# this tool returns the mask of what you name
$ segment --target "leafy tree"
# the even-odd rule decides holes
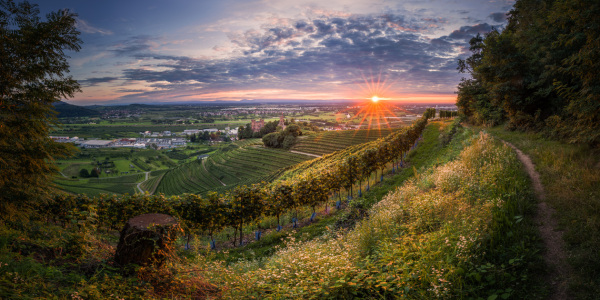
[[[252,138],[253,136],[253,131],[251,125],[251,123],[247,123],[243,131],[243,138]]]
[[[33,204],[48,199],[50,189],[47,188],[57,170],[52,162],[56,158],[71,155],[74,150],[73,146],[53,142],[49,137],[50,127],[58,124],[52,104],[64,98],[72,97],[79,89],[78,83],[65,73],[70,70],[64,50],[78,51],[80,47],[79,33],[76,29],[76,15],[66,10],[61,10],[47,14],[45,22],[40,19],[38,6],[25,2],[17,4],[11,0],[1,0],[0,5],[0,162],[2,168],[0,172],[0,218],[7,219],[24,218]]]
[[[284,139],[282,144],[282,148],[286,149],[290,149],[294,144],[296,139],[295,138],[293,135],[286,135]]]
[[[230,218],[230,222],[236,231],[239,231],[239,244],[241,247],[243,240],[243,225],[251,222],[259,218],[262,214],[263,205],[265,196],[265,192],[257,185],[253,185],[249,187],[244,185],[245,186],[239,186],[233,189],[229,195]],[[234,235],[234,245],[235,243],[235,233]]]
[[[264,135],[262,139],[263,143],[266,147],[277,148],[278,148],[282,147],[283,141],[283,137],[281,133],[275,132]]]
[[[508,25],[501,31],[495,30],[483,37],[477,36],[471,40],[471,57],[459,61],[458,70],[471,76],[459,83],[457,104],[460,113],[467,117],[468,122],[493,125],[508,119],[508,128],[522,130],[534,129],[543,131],[554,137],[563,138],[570,142],[596,145],[600,143],[600,45],[600,5],[597,1],[577,0],[518,0],[511,11]]]
[[[269,191],[269,197],[264,197],[264,204],[263,204],[266,209],[268,215],[272,216],[276,216],[278,225],[280,225],[280,215],[285,212],[285,211],[294,207],[293,189],[289,183],[277,182]]]
[[[100,169],[96,168],[93,168],[90,174],[91,177],[96,177],[96,178],[100,176],[101,172]]]
[[[265,125],[261,128],[260,133],[261,137],[262,137],[267,134],[274,132],[278,131],[277,130],[278,121],[272,121],[265,123]]]
[[[284,136],[292,135],[292,136],[296,137],[302,135],[302,132],[299,126],[295,124],[290,124],[292,125],[287,126],[285,130],[283,132]]]
[[[87,178],[90,177],[90,174],[88,170],[86,169],[81,169],[79,173],[79,176],[83,178]]]

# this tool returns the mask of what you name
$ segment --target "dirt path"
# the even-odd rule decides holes
[[[137,189],[141,192],[139,193],[144,193],[144,191],[140,188],[142,187],[140,187],[142,183],[143,183],[149,179],[149,173],[151,172],[145,172],[145,180],[137,184]]]
[[[299,154],[310,156],[316,157],[318,158],[322,157],[322,156],[314,154],[303,152],[290,150],[290,152],[294,153]]]
[[[533,183],[534,190],[538,200],[537,209],[534,221],[538,227],[545,249],[543,256],[545,262],[549,268],[548,273],[545,279],[549,284],[551,291],[548,299],[555,300],[571,299],[567,293],[568,281],[572,272],[571,268],[567,261],[566,248],[563,238],[563,232],[558,230],[558,221],[553,216],[556,211],[545,202],[546,197],[544,190],[540,180],[540,176],[530,158],[520,150],[510,143],[502,141],[515,150],[519,159],[525,167],[527,172]]]
[[[227,185],[218,178],[212,174],[208,171],[205,165],[205,160],[202,160],[202,163],[201,163],[206,172],[213,177],[218,181],[224,186],[225,186]]]

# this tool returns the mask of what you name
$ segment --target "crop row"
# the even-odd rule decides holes
[[[128,175],[115,177],[99,178],[90,178],[88,182],[91,183],[100,183],[98,184],[107,183],[136,183],[144,179],[145,177],[144,173],[140,173],[136,174]]]
[[[311,207],[315,212],[315,207],[329,202],[331,192],[339,191],[343,188],[352,192],[352,188],[356,183],[371,177],[378,169],[383,171],[388,163],[396,164],[416,143],[427,122],[429,113],[411,126],[376,141],[351,147],[302,164],[301,168],[293,168],[285,180],[277,180],[268,184],[245,186],[238,186],[224,194],[209,193],[204,197],[188,194],[181,197],[172,197],[139,195],[115,197],[90,198],[78,196],[59,196],[53,201],[40,204],[39,212],[46,214],[47,219],[66,224],[84,224],[88,222],[111,228],[120,228],[127,219],[143,213],[166,213],[177,217],[187,233],[198,229],[211,235],[228,226],[234,228],[234,240],[239,232],[240,244],[242,239],[243,226],[257,221],[264,216],[273,216],[279,218],[281,214],[295,210],[300,207]],[[161,182],[166,181],[168,173],[175,173],[170,182],[182,182],[183,168],[178,168],[179,172],[168,171]],[[200,162],[186,165],[192,172],[202,167]],[[97,213],[97,219],[90,220],[91,210]],[[178,186],[184,189],[188,188],[187,184]]]

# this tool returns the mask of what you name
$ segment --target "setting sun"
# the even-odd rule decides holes
[[[377,96],[372,96],[371,98],[372,102],[377,102],[381,99]]]

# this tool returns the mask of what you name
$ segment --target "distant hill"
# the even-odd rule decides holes
[[[61,101],[54,104],[54,107],[57,113],[59,118],[76,117],[93,117],[101,115],[98,111],[84,107],[70,104],[65,102]]]

